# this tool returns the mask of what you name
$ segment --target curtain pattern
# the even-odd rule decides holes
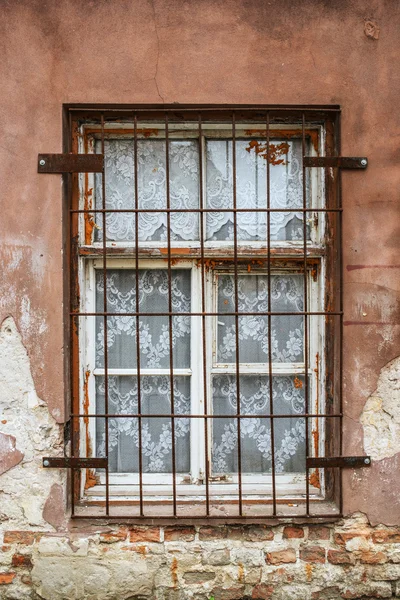
[[[272,358],[273,362],[299,363],[303,361],[303,316],[284,315],[271,317],[271,332]],[[245,315],[238,318],[239,334],[239,358],[241,363],[260,363],[268,361],[268,316]],[[271,310],[279,312],[295,312],[303,310],[304,278],[300,275],[271,275]],[[268,311],[268,279],[266,275],[243,274],[238,276],[237,280],[238,302],[238,312],[244,312],[260,313]],[[217,362],[232,363],[236,362],[236,332],[235,317],[221,315],[218,320],[218,331]],[[235,312],[235,279],[233,275],[225,274],[218,276],[218,312]]]
[[[271,240],[303,240],[303,214],[297,210],[303,207],[302,189],[301,140],[294,139],[287,142],[287,153],[275,164],[270,164],[270,196],[271,208],[293,209],[293,212],[270,212]],[[216,210],[206,216],[206,240],[233,241],[233,213],[217,210],[233,208],[232,140],[206,139],[205,179],[205,207]],[[170,195],[170,208],[190,211],[199,208],[199,141],[187,139],[169,141]],[[136,207],[134,177],[134,143],[132,139],[105,139],[106,209],[131,209]],[[139,139],[137,143],[138,207],[142,211],[167,208],[166,179],[166,145],[164,139]],[[240,140],[236,140],[237,191],[237,208],[246,209],[267,208],[267,162],[262,153],[257,153],[255,144],[265,144],[265,140]],[[267,236],[267,213],[238,212],[237,217],[237,234],[239,240],[252,240],[265,241]],[[167,241],[167,212],[151,213],[141,212],[138,217],[138,236],[140,241]],[[171,237],[173,241],[195,241],[199,239],[199,214],[194,212],[170,213]],[[131,213],[106,214],[107,240],[132,243],[135,239],[135,215]],[[95,174],[95,208],[102,208],[102,188],[101,175]],[[96,215],[95,241],[102,241],[102,215]],[[307,206],[309,203],[309,182],[307,178]],[[100,152],[101,145],[98,140],[95,151]]]

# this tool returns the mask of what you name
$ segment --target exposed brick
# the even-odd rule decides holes
[[[330,536],[330,528],[323,526],[309,526],[309,530],[308,537],[311,540],[329,540]]]
[[[362,563],[367,564],[383,564],[387,562],[388,562],[388,558],[386,554],[382,552],[363,552],[360,557],[361,564]]]
[[[16,576],[16,574],[12,572],[8,572],[10,573],[0,573],[0,585],[6,585],[11,584],[14,579]]]
[[[199,539],[203,541],[209,540],[211,541],[213,540],[224,539],[228,536],[228,531],[226,527],[200,527],[199,534]]]
[[[300,549],[300,559],[307,562],[324,563],[325,561],[325,548],[317,546],[305,546]]]
[[[160,542],[161,537],[160,536],[160,527],[135,527],[130,530],[130,542]]]
[[[259,584],[254,587],[251,598],[253,599],[268,600],[272,595],[274,591],[274,587],[266,584]]]
[[[183,576],[185,583],[190,584],[201,584],[214,579],[216,575],[215,572],[209,571],[187,571]]]
[[[4,536],[4,540],[3,540],[5,544],[17,544],[15,543],[26,545],[32,545],[36,541],[38,541],[43,534],[38,532],[26,531],[5,531]]]
[[[372,533],[368,530],[358,530],[354,531],[334,533],[334,542],[338,545],[345,545],[347,541],[359,537],[366,539],[369,539]]]
[[[289,563],[296,563],[296,551],[292,548],[288,548],[283,550],[271,552],[266,554],[266,563],[273,565],[277,565]]]
[[[195,528],[190,526],[189,527],[185,526],[170,526],[165,528],[164,535],[164,539],[166,542],[171,541],[193,541],[195,536]]]
[[[210,596],[214,598],[214,600],[243,600],[245,587],[241,585],[239,586],[234,586],[229,588],[225,588],[217,587],[219,588],[214,588],[210,594]]]
[[[290,539],[299,538],[304,538],[304,530],[302,527],[296,526],[285,526],[283,532],[283,537],[286,538]]]
[[[353,564],[354,562],[352,555],[344,550],[328,550],[327,558],[330,563],[335,565],[342,564]]]
[[[30,555],[18,554],[17,553],[13,555],[12,560],[12,566],[15,567],[23,567],[30,568],[32,567],[32,563]]]
[[[244,528],[241,526],[230,526],[226,529],[228,529],[227,535],[229,539],[236,540],[242,540],[244,535]]]
[[[103,543],[115,543],[121,541],[125,541],[127,538],[128,533],[127,529],[119,529],[119,530],[103,533],[100,534],[100,541]]]
[[[400,529],[395,528],[397,529],[377,530],[372,533],[372,539],[374,543],[400,543]]]
[[[256,542],[261,541],[270,541],[274,539],[274,533],[272,529],[266,526],[249,526],[244,528],[243,536],[246,541]]]

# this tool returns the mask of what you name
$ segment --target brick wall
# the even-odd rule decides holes
[[[5,528],[0,553],[0,598],[64,600],[104,599],[211,600],[261,599],[282,600],[314,600],[319,598],[329,600],[346,600],[400,597],[400,527],[370,526],[365,516],[359,513],[350,518],[331,524],[246,525],[206,526],[128,526],[100,527],[87,532],[12,531]]]

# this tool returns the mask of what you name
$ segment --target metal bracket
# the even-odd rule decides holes
[[[77,173],[90,172],[94,173],[103,171],[104,163],[104,156],[101,154],[69,154],[38,154],[38,173]]]
[[[333,168],[350,169],[366,169],[368,164],[368,159],[365,157],[343,157],[339,156],[333,157],[316,157],[304,156],[304,167],[317,167],[324,168],[329,167]]]
[[[346,457],[341,456],[337,457],[320,457],[310,458],[312,457],[306,459],[306,468],[329,468],[334,467],[345,468],[347,467],[354,468],[370,466],[371,464],[371,456],[364,456]]]
[[[106,458],[89,458],[67,457],[43,457],[43,468],[70,468],[74,469],[87,468],[107,468],[108,462]]]

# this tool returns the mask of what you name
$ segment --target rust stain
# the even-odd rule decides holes
[[[172,579],[173,587],[176,588],[178,584],[178,577],[177,573],[178,563],[177,558],[174,556],[172,560],[171,569],[171,575]]]
[[[309,483],[314,487],[318,489],[322,488],[321,487],[320,480],[319,469],[316,469],[309,477]]]
[[[241,583],[245,582],[244,581],[244,568],[242,563],[239,563],[238,566],[238,581]]]
[[[269,144],[260,142],[257,140],[250,140],[248,145],[245,149],[250,153],[254,149],[255,153],[268,161],[271,165],[286,165],[284,156],[288,155],[289,148],[289,144],[286,142],[282,142],[279,144],[275,144],[271,143]]]
[[[161,254],[166,255],[170,254],[189,255],[191,254],[192,250],[191,248],[173,248],[171,247],[170,249],[166,248],[160,248],[159,250]]]
[[[312,580],[313,567],[310,563],[306,563],[305,567],[306,577],[309,582]]]
[[[87,470],[87,471],[84,489],[87,490],[95,486],[98,482],[94,472],[90,469]]]
[[[274,129],[270,131],[270,136],[274,138],[282,138],[287,139],[298,138],[302,136],[301,130],[297,129]],[[313,147],[316,153],[319,154],[318,137],[318,130],[314,129],[306,129],[305,132],[306,137],[310,139],[313,145]],[[249,129],[245,131],[245,135],[252,136],[266,137],[267,133],[266,129]]]
[[[92,245],[92,238],[93,230],[95,226],[95,222],[92,214],[84,213],[85,235],[85,245]],[[89,174],[85,173],[85,182],[84,205],[84,209],[89,211],[92,207],[92,202],[93,188],[88,189],[88,175]]]
[[[206,259],[203,261],[205,270],[208,271],[213,270],[216,266],[217,264],[215,260],[210,259]],[[202,262],[200,259],[198,262],[198,267],[202,266]]]
[[[303,386],[303,382],[296,376],[294,379],[294,385],[296,389],[301,389]]]
[[[159,130],[155,128],[151,129],[152,128],[144,128],[142,129],[138,129],[137,131],[138,135],[142,134],[145,138],[148,138],[152,136],[158,136]]]
[[[85,374],[83,386],[83,411],[86,416],[89,412],[89,396],[88,385],[90,374],[90,370],[86,370]],[[89,418],[85,416],[84,419],[86,442],[86,455],[91,457],[92,453],[92,449],[90,437],[89,432]],[[97,484],[97,480],[94,471],[90,469],[87,469],[86,474],[85,487],[84,485],[85,490],[89,489],[93,487]]]
[[[317,278],[318,272],[317,266],[314,266],[311,271],[311,274],[314,282],[317,282]]]
[[[2,424],[6,424],[7,423],[7,419],[6,421],[5,419],[1,421]]]
[[[313,370],[316,374],[316,401],[315,410],[316,414],[319,414],[319,387],[320,383],[319,378],[320,361],[319,352],[316,355],[316,368]],[[317,417],[316,422],[316,428],[312,430],[312,434],[314,450],[314,456],[317,457],[319,456],[319,420]],[[318,468],[311,473],[309,479],[309,483],[318,489],[322,488],[321,487],[320,478],[320,473]]]

